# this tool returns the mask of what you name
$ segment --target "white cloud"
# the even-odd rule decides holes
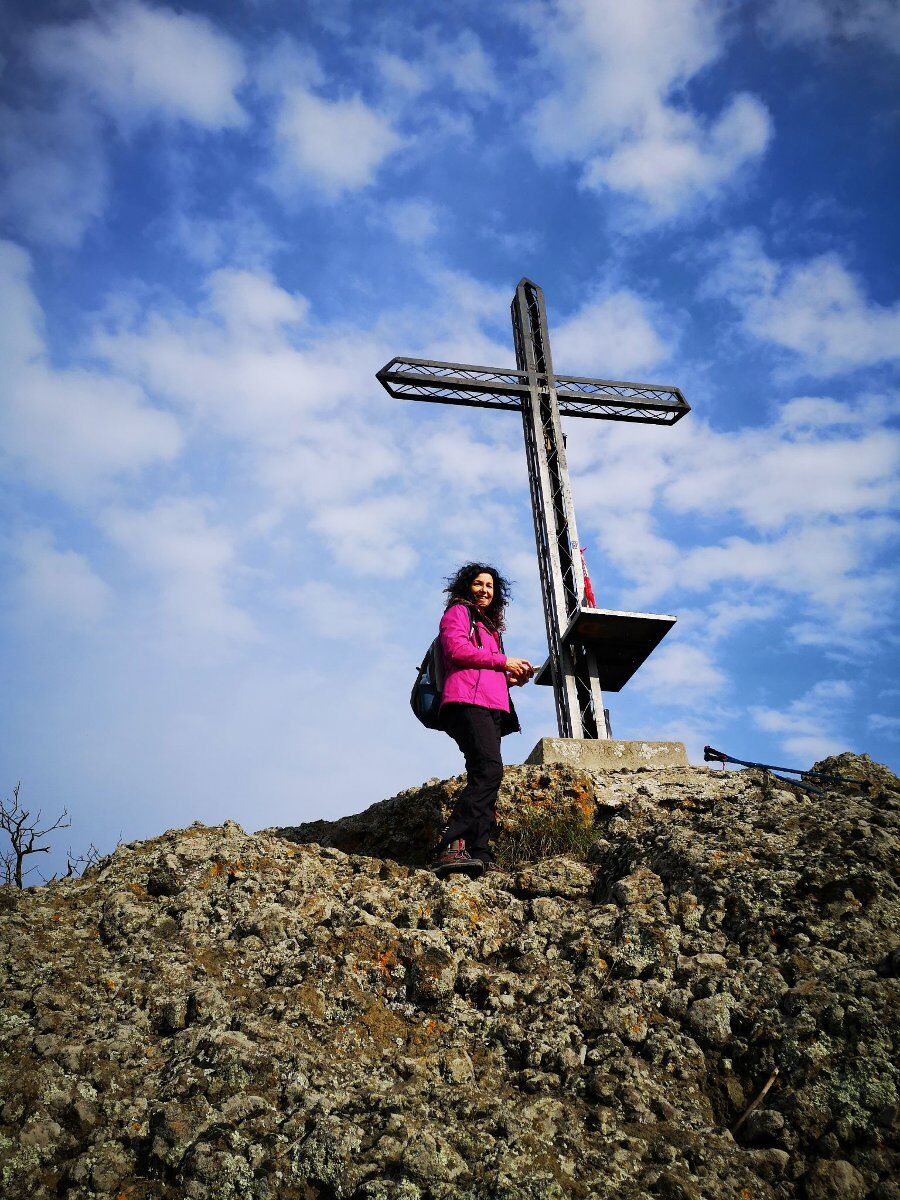
[[[782,406],[778,414],[778,426],[797,439],[816,438],[823,432],[846,434],[883,424],[900,412],[900,398],[876,394],[861,396],[855,403],[839,402],[829,397],[813,396],[803,396],[792,399]]]
[[[322,539],[333,559],[354,573],[402,575],[416,561],[410,540],[424,522],[445,515],[429,486],[433,483],[430,457],[421,453],[423,440],[435,436],[434,450],[458,490],[483,497],[487,488],[509,485],[510,473],[497,477],[497,463],[522,479],[522,458],[505,452],[507,427],[484,442],[460,434],[456,425],[431,425],[414,435],[416,452],[412,454],[404,427],[415,420],[410,406],[386,398],[374,379],[374,369],[390,357],[378,315],[375,329],[319,325],[302,297],[282,289],[264,272],[226,270],[213,273],[204,284],[206,298],[196,310],[159,302],[135,319],[126,301],[111,305],[113,316],[94,338],[94,348],[112,367],[182,412],[198,447],[211,437],[227,439],[225,452],[216,444],[220,460],[236,471],[242,485],[261,494],[262,509],[253,520],[269,544],[284,536],[296,509],[303,513],[307,528]],[[497,292],[464,275],[447,272],[436,277],[434,310],[413,304],[390,313],[390,346],[427,356],[484,349],[486,359],[510,357],[480,330],[481,321],[497,317]]]
[[[232,535],[224,527],[211,525],[207,517],[208,503],[203,498],[163,498],[148,509],[111,508],[103,516],[100,523],[111,539],[129,554],[135,563],[155,580],[166,626],[175,631],[211,639],[254,639],[258,634],[249,616],[233,602],[229,594],[238,570],[236,547]]]
[[[553,328],[552,335],[554,370],[566,374],[599,375],[604,378],[617,377],[654,368],[667,359],[672,351],[672,335],[660,331],[668,322],[646,301],[631,291],[621,290],[590,300],[577,312]]]
[[[246,116],[235,95],[245,75],[240,48],[204,17],[127,0],[100,7],[90,16],[67,23],[44,24],[29,37],[23,57],[38,74],[53,102],[45,107],[7,107],[0,111],[0,211],[23,237],[39,242],[75,247],[106,206],[109,190],[109,169],[104,142],[106,119],[128,132],[150,121],[181,122],[213,131],[245,124]]]
[[[631,685],[639,692],[649,693],[656,703],[680,705],[704,700],[721,691],[727,683],[727,677],[716,665],[709,651],[701,646],[684,641],[665,641],[642,666]]]
[[[763,153],[771,137],[771,120],[765,106],[754,96],[742,94],[734,98],[716,120],[707,125],[693,115],[666,108],[646,123],[639,136],[625,139],[609,152],[588,158],[582,182],[589,188],[599,190],[605,187],[634,197],[644,202],[657,218],[671,218],[687,208],[694,198],[711,196],[732,179],[740,169]]]
[[[871,713],[867,719],[867,723],[872,730],[882,733],[891,738],[896,738],[900,739],[900,716],[885,714]]]
[[[247,119],[235,95],[245,75],[241,49],[203,16],[145,4],[135,0],[120,0],[88,17],[68,23],[44,26],[34,34],[31,46],[32,58],[40,70],[63,79],[90,95],[100,109],[127,127],[151,117],[186,121],[210,129],[239,126]]]
[[[779,41],[821,46],[836,45],[855,40],[865,40],[900,54],[900,9],[895,0],[769,0],[762,8],[760,20],[765,31]]]
[[[368,498],[365,503],[324,507],[319,510],[312,523],[316,531],[322,535],[337,563],[357,574],[388,578],[398,578],[407,574],[417,562],[417,554],[409,543],[410,534],[427,521],[427,511],[415,496],[395,493],[386,496]]]
[[[384,83],[391,92],[398,92],[412,97],[416,97],[429,88],[430,81],[426,64],[413,62],[393,52],[383,51],[375,55],[375,66]]]
[[[53,109],[46,111],[0,109],[0,213],[28,240],[55,245],[74,246],[80,241],[88,225],[101,214],[107,199],[109,176],[96,117],[69,97],[61,97]]]
[[[431,240],[439,230],[439,212],[435,205],[423,200],[411,200],[393,201],[383,205],[383,215],[396,237],[403,242],[419,245]]]
[[[426,436],[421,444],[420,459],[428,464],[428,473],[450,487],[464,485],[484,495],[496,488],[507,489],[510,483],[524,474],[524,456],[521,443],[521,431],[516,429],[513,440],[504,444],[499,439],[504,431],[495,427],[491,429],[479,431],[481,436],[477,437],[465,429],[446,427]]]
[[[0,308],[13,315],[0,330],[0,354],[5,364],[0,388],[0,459],[8,473],[21,474],[31,483],[74,499],[82,499],[108,486],[117,477],[138,472],[155,463],[171,461],[181,449],[182,435],[175,417],[150,406],[142,390],[130,381],[95,370],[73,367],[58,369],[50,365],[43,343],[42,314],[30,286],[30,259],[21,248],[5,241],[0,244]]]
[[[345,502],[360,497],[382,481],[402,474],[404,456],[389,431],[362,419],[359,414],[344,412],[337,418],[323,418],[310,423],[304,428],[302,438],[281,446],[266,447],[259,459],[259,480],[272,490],[277,503],[289,506],[301,500],[311,506]]]
[[[484,49],[482,42],[472,30],[462,30],[455,39],[449,41],[438,34],[433,34],[428,47],[428,62],[434,72],[445,76],[457,91],[469,96],[493,96],[498,89],[494,64]]]
[[[732,512],[761,531],[781,528],[794,521],[888,511],[900,496],[900,435],[876,423],[870,430],[819,423],[815,435],[800,436],[792,422],[796,414],[788,405],[782,421],[769,427],[719,435],[708,429],[699,432],[683,450],[682,471],[667,484],[666,500],[676,512],[719,513]]]
[[[476,33],[470,29],[464,29],[450,39],[444,31],[426,29],[421,35],[412,39],[416,47],[407,57],[392,50],[381,50],[375,56],[375,66],[394,101],[404,101],[445,85],[469,100],[477,102],[496,94],[498,90],[497,76],[494,64]]]
[[[784,404],[770,424],[720,433],[693,414],[669,430],[655,430],[636,426],[598,429],[582,425],[568,452],[572,470],[587,477],[577,483],[578,494],[628,513],[647,508],[659,492],[673,512],[711,517],[733,514],[757,530],[772,531],[814,519],[859,516],[890,511],[899,498],[900,435],[888,422],[896,407],[877,397],[840,404],[828,397],[800,397]]]
[[[512,365],[514,358],[509,344],[510,336],[504,314],[508,312],[510,297],[509,288],[489,285],[462,271],[430,267],[427,277],[436,303],[424,313],[421,307],[399,309],[392,316],[392,344],[415,347],[404,351],[421,357],[480,363],[490,366]],[[485,332],[485,327],[492,330],[504,329],[502,340]]]
[[[727,239],[717,248],[722,258],[707,280],[707,293],[725,298],[740,311],[745,328],[757,338],[793,352],[803,369],[813,375],[826,376],[900,358],[900,304],[888,307],[875,304],[866,297],[863,283],[853,275],[835,252],[790,265],[779,264],[765,253],[758,231],[746,230]]]
[[[269,274],[258,271],[224,268],[211,273],[206,285],[212,309],[223,318],[226,328],[240,331],[245,334],[249,330],[264,332],[278,330],[285,326],[301,324],[306,318],[309,305],[304,297],[289,293],[276,284]]]
[[[25,250],[10,241],[0,241],[0,296],[4,318],[0,325],[0,359],[8,365],[23,364],[40,359],[44,353],[44,322],[42,309],[31,287],[32,260]]]
[[[537,145],[549,157],[581,155],[609,131],[620,133],[635,128],[649,115],[662,109],[666,96],[715,60],[720,51],[720,5],[699,0],[637,0],[626,6],[611,0],[558,0],[543,15],[531,14],[537,23],[535,29],[564,80],[561,89],[538,103],[532,117]]]
[[[896,577],[876,565],[878,556],[886,552],[899,531],[893,523],[859,519],[808,525],[774,538],[729,536],[720,541],[683,550],[657,532],[648,513],[617,514],[600,525],[599,542],[604,554],[632,585],[628,592],[628,606],[659,606],[662,597],[673,591],[726,594],[728,607],[736,603],[738,612],[749,599],[754,608],[778,597],[778,615],[783,614],[778,637],[798,645],[817,645],[830,652],[871,650],[873,634],[892,618],[892,597],[896,589]],[[601,594],[602,579],[594,578],[595,593]]]
[[[685,85],[719,58],[725,45],[721,24],[726,7],[718,0],[634,0],[626,5],[616,0],[557,0],[551,7],[525,9],[550,77],[562,82],[536,105],[531,114],[531,138],[536,152],[547,161],[571,161],[583,165],[583,183],[589,188],[609,188],[643,202],[646,215],[655,220],[673,218],[697,200],[713,197],[744,166],[761,156],[771,138],[771,119],[760,99],[743,92],[731,97],[718,117],[708,118],[691,109],[683,95]]]
[[[750,624],[768,620],[778,614],[778,606],[774,597],[770,596],[750,601],[737,598],[714,601],[699,618],[702,625],[704,640],[711,644],[726,638],[736,631],[746,629]]]
[[[762,706],[754,706],[750,710],[753,721],[759,729],[777,736],[784,753],[797,756],[799,767],[851,748],[847,740],[839,731],[840,716],[853,698],[853,689],[845,680],[822,680],[801,697],[792,701],[784,711]]]
[[[286,599],[301,611],[309,628],[320,637],[341,642],[345,641],[350,630],[355,641],[367,643],[374,647],[382,647],[389,630],[389,623],[384,612],[360,603],[358,595],[346,588],[340,588],[324,579],[307,582],[288,593]]]
[[[35,622],[76,627],[95,624],[106,613],[110,600],[110,589],[96,574],[85,556],[74,551],[58,549],[50,530],[41,528],[25,530],[12,547],[15,573],[11,582],[10,594],[20,616],[30,624]]]
[[[187,206],[178,209],[159,223],[164,239],[181,255],[187,255],[190,260],[207,269],[225,264],[257,269],[264,267],[285,247],[285,242],[249,204],[231,204],[225,216],[216,217],[193,210]]]
[[[648,509],[636,509],[630,512],[618,507],[621,497],[616,496],[613,504],[605,505],[600,497],[602,493],[615,496],[601,487],[607,477],[598,473],[598,488],[589,490],[581,478],[572,483],[579,519],[579,537],[588,550],[587,559],[596,598],[602,607],[611,607],[606,592],[603,571],[591,566],[599,557],[592,553],[590,533],[597,524],[596,514],[604,514],[596,540],[605,556],[631,584],[626,603],[629,608],[635,608],[640,604],[655,604],[674,585],[679,554],[676,545],[658,532]]]
[[[313,414],[326,412],[340,397],[352,394],[360,379],[365,343],[341,342],[340,335],[324,345],[306,328],[307,302],[303,297],[280,288],[266,272],[225,270],[209,275],[205,287],[207,298],[198,312],[163,304],[133,324],[115,323],[95,335],[95,350],[117,369],[190,414],[193,419],[253,444],[281,448],[304,432]],[[329,371],[323,374],[322,361],[329,361]],[[370,359],[365,376],[372,375]]]
[[[210,435],[228,438],[228,461],[265,496],[257,527],[269,541],[285,536],[279,526],[300,508],[309,529],[325,543],[332,559],[356,574],[402,576],[417,560],[410,540],[436,507],[431,492],[420,493],[421,477],[433,485],[432,456],[456,487],[479,495],[522,474],[521,454],[507,454],[501,429],[486,443],[459,433],[454,426],[428,426],[410,454],[402,430],[409,408],[384,397],[374,378],[374,369],[390,356],[379,331],[317,325],[304,299],[281,288],[264,272],[223,270],[209,276],[199,312],[161,303],[137,320],[113,321],[95,337],[95,349],[112,367],[183,411],[197,441]],[[497,313],[496,293],[464,275],[446,273],[436,291],[442,298],[432,314],[415,305],[391,314],[390,326],[398,348],[409,335],[409,352],[446,352],[456,340],[470,352],[481,341],[490,359],[498,354],[494,343],[479,333],[479,322]],[[383,405],[397,416],[390,426],[385,425]],[[422,440],[435,439],[427,455],[422,453]],[[112,311],[129,311],[123,303]]]
[[[358,96],[330,101],[299,85],[284,89],[275,129],[277,160],[271,180],[279,191],[290,194],[305,184],[314,186],[331,198],[373,183],[381,164],[404,145],[404,140],[393,128],[388,118],[370,107]]]
[[[719,545],[694,548],[683,555],[678,564],[680,584],[701,591],[724,584],[771,590],[800,599],[811,619],[798,621],[791,631],[799,644],[816,644],[834,649],[845,647],[866,648],[871,632],[885,624],[896,582],[888,573],[872,567],[878,550],[884,550],[898,531],[894,524],[858,520],[806,526],[775,539],[753,541],[742,537],[728,537]]]
[[[777,603],[792,614],[785,631],[797,644],[820,645],[833,652],[843,647],[861,648],[889,616],[894,579],[880,564],[898,530],[892,515],[897,499],[900,437],[886,422],[892,409],[877,397],[866,397],[858,404],[839,405],[827,398],[801,397],[785,405],[777,419],[768,426],[719,433],[693,417],[666,431],[614,426],[594,432],[587,422],[568,446],[582,541],[594,534],[606,555],[633,587],[628,603],[652,605],[673,589],[724,594],[728,607]],[[684,547],[664,536],[657,523],[664,514],[694,517],[704,523]],[[729,622],[724,612],[707,614],[724,636]]]

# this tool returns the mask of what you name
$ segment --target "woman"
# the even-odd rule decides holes
[[[450,819],[437,846],[434,868],[439,875],[460,871],[473,875],[499,869],[488,844],[496,824],[495,807],[503,772],[500,737],[519,728],[510,700],[509,684],[520,686],[529,681],[535,670],[529,661],[505,655],[502,643],[505,607],[509,596],[509,584],[494,567],[470,562],[458,570],[445,589],[449,601],[440,624],[440,642],[444,659],[445,677],[440,714],[443,727],[455,741],[464,755],[468,782],[458,795]]]

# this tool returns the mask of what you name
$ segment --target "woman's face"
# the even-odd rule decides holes
[[[476,576],[470,586],[471,593],[474,604],[481,610],[487,609],[493,601],[494,591],[494,583],[492,575],[486,571]]]

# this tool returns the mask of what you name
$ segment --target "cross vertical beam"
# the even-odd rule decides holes
[[[548,649],[554,679],[560,682],[554,689],[559,736],[596,739],[608,737],[595,653],[586,647],[563,645],[563,633],[583,601],[584,579],[551,356],[542,288],[524,278],[518,285],[511,308],[518,371],[527,375],[528,395],[522,397],[522,414]]]

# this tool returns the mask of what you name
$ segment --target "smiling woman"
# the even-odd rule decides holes
[[[477,876],[483,871],[500,870],[490,851],[490,840],[496,824],[496,800],[503,774],[500,738],[520,728],[509,694],[510,684],[523,686],[535,673],[530,661],[506,655],[503,646],[504,611],[509,597],[509,582],[493,567],[478,563],[467,563],[448,580],[446,609],[440,624],[440,642],[444,660],[445,678],[441,711],[442,725],[464,754],[467,776],[466,785],[458,794],[451,816],[437,846],[434,868],[438,876],[458,872]]]

